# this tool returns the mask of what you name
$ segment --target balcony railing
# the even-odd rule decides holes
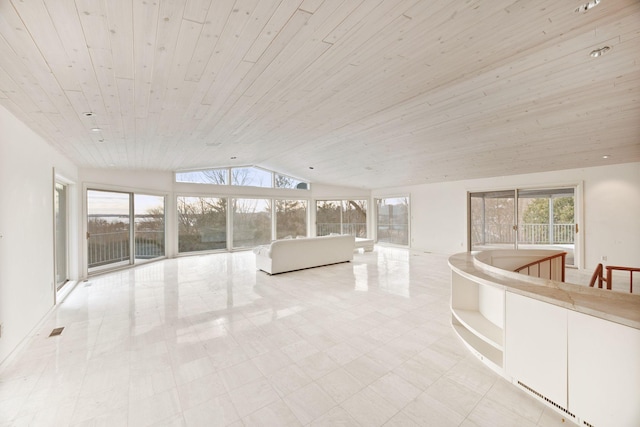
[[[366,223],[317,223],[316,228],[316,236],[323,236],[333,234],[343,234],[352,235],[358,237],[366,237]]]
[[[575,224],[521,224],[519,227],[519,242],[523,243],[540,244],[574,244],[575,228]]]
[[[575,230],[575,224],[520,224],[518,227],[519,231],[518,242],[525,244],[574,244]],[[482,224],[474,224],[473,231],[474,244],[490,244],[513,243],[515,238],[515,232],[512,225],[508,224],[486,224],[484,231]]]
[[[129,231],[118,231],[120,232],[98,233],[90,233],[88,241],[88,268],[96,267],[118,262],[128,261],[130,257]],[[135,259],[150,259],[164,255],[164,231],[142,231],[135,233]]]

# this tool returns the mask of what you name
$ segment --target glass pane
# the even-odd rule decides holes
[[[268,199],[233,199],[233,248],[245,248],[270,243],[272,238],[271,207],[271,201]]]
[[[567,252],[566,265],[574,265],[575,237],[574,192],[573,188],[567,189],[531,190],[523,190],[518,192],[518,213],[519,217],[518,234],[518,248],[560,249]]]
[[[129,194],[95,190],[87,190],[88,221],[87,229],[88,233],[88,265],[89,269],[130,260],[130,221]]]
[[[367,234],[366,224],[367,204],[366,200],[327,200],[316,202],[316,235],[320,236],[332,234],[346,234],[365,238]]]
[[[310,188],[307,182],[301,181],[291,177],[284,175],[279,174],[275,174],[275,187],[278,188],[301,189],[306,190]]]
[[[60,183],[55,183],[55,198],[54,202],[55,218],[55,250],[56,268],[55,272],[57,289],[60,289],[68,279],[67,266],[67,186]]]
[[[229,170],[225,168],[223,169],[215,169],[196,171],[176,172],[176,182],[202,183],[209,184],[226,185],[228,182],[228,176]]]
[[[165,226],[164,203],[164,197],[150,195],[134,194],[134,221],[135,261],[144,260],[165,256]]]
[[[515,198],[515,191],[503,191],[499,192],[472,193],[470,196],[471,246],[471,250],[479,250],[498,247],[503,248],[515,248],[515,242],[516,234],[514,230],[515,220],[514,216]]]
[[[276,214],[276,238],[281,239],[289,237],[294,238],[300,236],[307,237],[307,202],[303,200],[275,200]]]
[[[341,234],[342,222],[342,202],[338,200],[339,201],[316,201],[316,236],[323,236],[333,234]]]
[[[232,185],[244,186],[265,187],[272,188],[272,173],[258,168],[249,167],[247,168],[234,168],[231,170],[232,176]]]
[[[346,200],[342,203],[344,207],[343,212],[343,217],[342,234],[348,234],[357,237],[366,238],[367,236],[366,222],[367,218],[367,204],[366,200]]]
[[[409,221],[408,208],[409,201],[407,197],[395,198],[378,199],[377,202],[378,211],[377,216],[377,241],[391,243],[401,245],[408,245],[409,241],[408,228]]]
[[[227,198],[195,197],[177,197],[178,225],[178,249],[180,253],[184,252],[205,251],[219,249],[226,249],[227,245],[226,227],[227,209]]]

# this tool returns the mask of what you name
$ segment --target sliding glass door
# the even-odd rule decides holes
[[[566,265],[575,265],[577,223],[575,219],[575,187],[549,189],[521,189],[487,192],[469,193],[469,243],[472,251],[496,248],[545,249],[560,249],[567,252]]]
[[[109,191],[95,190],[89,189],[87,193],[87,264],[89,273],[128,265],[163,256],[165,255],[165,230],[164,197],[159,196]]]
[[[470,214],[470,234],[471,250],[477,250],[501,248],[515,248],[516,243],[515,194],[514,189],[509,191],[500,191],[471,193],[469,198]]]

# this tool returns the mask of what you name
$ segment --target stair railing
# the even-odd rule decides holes
[[[613,271],[628,271],[630,275],[629,290],[630,293],[633,293],[633,272],[640,272],[640,268],[634,267],[612,266],[608,266],[604,267],[600,262],[596,268],[591,278],[589,286],[594,288],[596,280],[598,283],[598,288],[602,288],[603,282],[606,283],[606,289],[610,290],[612,289]],[[602,276],[604,268],[607,271],[606,278]]]
[[[607,272],[607,280],[606,278],[607,285],[607,289],[611,290],[612,282],[612,274],[613,270],[622,271],[628,271],[630,275],[630,280],[629,284],[630,284],[629,292],[633,294],[633,272],[640,272],[640,268],[633,267],[613,266],[608,266],[604,268],[606,268]]]
[[[542,264],[548,261],[549,267],[549,279],[553,280],[554,274],[557,270],[554,270],[554,260],[561,258],[561,280],[559,281],[565,282],[565,271],[566,251],[561,253],[555,254],[532,262],[517,268],[513,271],[515,272],[532,276],[531,271],[533,269],[537,271],[536,277],[541,277],[541,272],[543,271]],[[537,269],[532,268],[537,266]],[[526,273],[523,271],[526,270]]]
[[[608,289],[610,289],[609,283],[608,280],[603,277],[603,271],[604,269],[603,264],[599,263],[594,272],[591,278],[589,285],[590,287],[594,287],[597,280],[598,284],[598,288],[602,289],[603,282],[607,283],[608,285]]]

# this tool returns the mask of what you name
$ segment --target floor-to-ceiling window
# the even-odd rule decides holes
[[[536,189],[519,189],[503,191],[477,192],[469,193],[469,241],[471,250],[480,250],[494,248],[546,248],[561,249],[567,252],[566,265],[575,265],[576,239],[575,187],[566,188]]]
[[[321,200],[316,202],[316,236],[322,236],[332,234],[347,234],[365,238],[367,237],[367,200]]]
[[[233,209],[232,214],[233,229],[232,232],[232,249],[248,248],[269,243],[272,239],[272,199],[234,198],[232,200]]]
[[[280,239],[288,237],[292,237],[307,236],[307,200],[275,199],[275,206],[276,232],[276,239]]]
[[[214,197],[188,197],[178,196],[177,201],[178,233],[178,253],[216,250],[227,248],[227,199]]]
[[[377,242],[381,242],[407,246],[409,245],[409,197],[394,197],[392,198],[384,198],[376,199],[377,215]]]
[[[178,233],[178,249],[179,253],[231,249],[245,249],[269,243],[275,238],[307,236],[308,201],[299,199],[244,198],[178,196],[177,201]],[[226,208],[229,203],[232,209]]]

